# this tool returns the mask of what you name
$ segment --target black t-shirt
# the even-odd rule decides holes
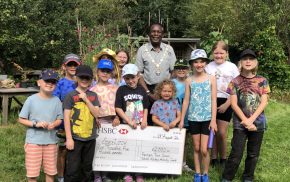
[[[139,86],[139,85],[134,89],[125,85],[120,87],[119,87],[116,94],[115,106],[116,108],[120,108],[124,111],[126,115],[137,123],[137,124],[141,122],[143,117],[144,109],[148,109],[149,105],[149,99],[143,87]]]
[[[97,135],[96,134],[96,121],[94,117],[91,113],[88,107],[84,101],[77,95],[80,93],[75,90],[69,93],[68,93],[63,102],[64,109],[71,110],[71,114],[70,118],[71,126],[72,137],[77,140],[84,141],[95,139]],[[99,102],[97,96],[97,94],[93,92],[88,90],[86,93],[87,97],[91,102],[94,106],[99,106]]]

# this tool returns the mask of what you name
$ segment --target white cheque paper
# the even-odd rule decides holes
[[[154,173],[167,174],[182,174],[182,165],[184,148],[185,134],[185,129],[174,128],[167,132],[160,127],[150,126],[143,130],[141,130],[139,126],[136,130],[131,129],[128,125],[121,125],[114,127],[110,124],[102,124],[102,126],[98,132],[99,135],[96,140],[96,146],[93,164],[93,171],[105,171],[128,172]]]

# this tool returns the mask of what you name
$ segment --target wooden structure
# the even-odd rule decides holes
[[[22,108],[23,104],[15,97],[17,96],[30,95],[38,92],[40,90],[33,88],[12,88],[8,89],[4,88],[0,88],[0,96],[2,100],[2,119],[1,124],[3,125],[7,125],[8,123],[8,118],[9,104],[10,101],[10,104],[13,98]]]

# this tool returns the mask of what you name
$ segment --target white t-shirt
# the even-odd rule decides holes
[[[216,77],[217,83],[217,97],[220,98],[228,98],[229,96],[228,92],[227,94],[226,92],[228,85],[232,79],[233,79],[239,75],[240,74],[238,69],[236,65],[228,61],[225,61],[225,62],[221,64],[217,64],[213,61],[207,65],[205,69],[207,73]]]

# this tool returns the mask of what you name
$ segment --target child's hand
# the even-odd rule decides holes
[[[49,123],[47,127],[48,130],[52,130],[55,129],[55,124],[53,123]]]
[[[99,120],[97,118],[96,121],[96,126],[97,128],[101,128],[101,124]]]
[[[184,123],[185,122],[181,121],[178,126],[180,128],[178,129],[183,129],[184,125]]]
[[[144,119],[141,123],[141,128],[142,130],[146,128],[147,126],[147,121],[144,121]]]
[[[170,130],[171,129],[175,127],[176,125],[176,123],[175,122],[171,122],[169,125]]]
[[[250,131],[257,131],[257,127],[253,124],[249,126],[246,128]]]
[[[115,117],[112,123],[112,126],[115,127],[119,125],[120,123],[119,117]]]
[[[227,110],[230,105],[228,105],[225,103],[223,104],[218,107],[217,108],[217,112],[219,113],[223,113]]]
[[[169,125],[165,124],[164,123],[163,128],[165,131],[169,131],[170,129]]]
[[[69,150],[73,150],[74,148],[74,140],[72,139],[67,139],[66,142],[66,148]]]
[[[37,129],[38,128],[44,128],[44,129],[48,127],[48,122],[42,121],[38,122],[36,124]]]
[[[246,128],[247,128],[253,124],[249,119],[245,119],[247,120],[244,120],[240,123]]]
[[[129,122],[128,121],[129,126],[130,126],[134,129],[138,128],[137,127],[137,125],[135,121],[133,120]]]
[[[78,95],[82,100],[86,102],[87,98],[87,96],[85,92],[82,92],[79,94]]]
[[[217,125],[215,121],[211,121],[209,127],[209,129],[211,129],[216,133],[218,130]]]

